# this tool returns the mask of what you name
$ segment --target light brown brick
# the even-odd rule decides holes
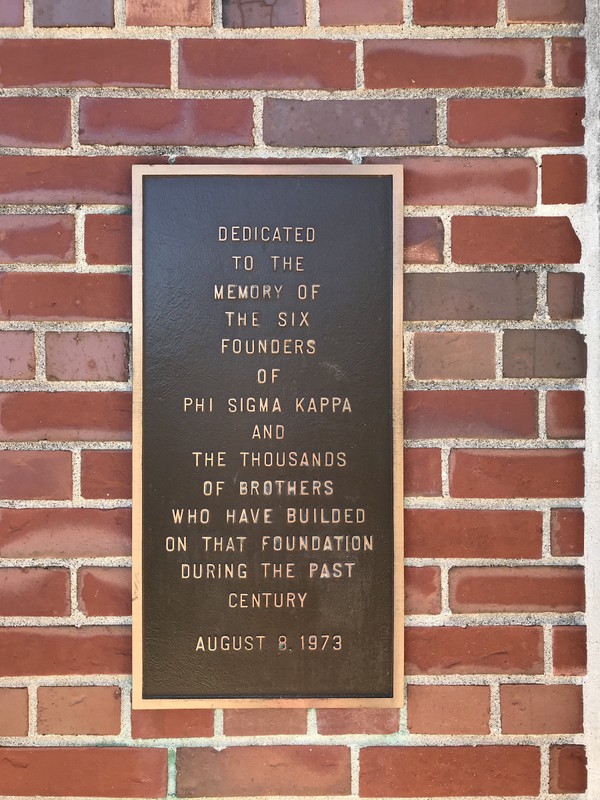
[[[273,708],[271,709],[225,709],[223,723],[225,736],[260,736],[305,734],[307,729],[307,717],[305,709],[283,709]]]
[[[548,302],[548,312],[553,319],[579,319],[583,317],[584,307],[584,273],[549,273],[547,286]]]
[[[131,569],[123,567],[82,567],[78,573],[78,607],[87,616],[131,616],[132,596],[132,590]]]
[[[46,370],[48,380],[55,381],[69,380],[76,381],[127,381],[129,376],[129,335],[122,333],[114,332],[50,332],[46,333]]]
[[[212,18],[211,5],[210,0],[127,0],[127,25],[134,26],[211,26]]]
[[[507,0],[506,6],[507,10],[507,22],[512,23],[545,23],[554,24],[558,23],[581,24],[585,18],[585,0]]]
[[[0,380],[25,380],[35,377],[35,362],[34,335],[32,331],[8,331],[0,331]]]
[[[405,613],[414,615],[425,614],[439,614],[441,610],[441,579],[439,567],[405,567],[404,571],[405,581]]]
[[[319,709],[317,713],[317,723],[318,733],[326,735],[363,734],[386,734],[398,732],[399,722],[399,711],[395,709],[356,708],[352,709]]]
[[[6,688],[2,687],[0,690],[0,736],[26,736],[29,728],[28,713],[28,688]]]
[[[213,711],[206,709],[161,709],[157,710],[132,710],[132,738],[137,739],[190,738],[213,736]]]
[[[363,0],[320,0],[320,24],[326,26],[343,26],[393,24],[401,24],[403,20],[402,5],[401,0],[380,0],[376,3],[368,3]]]
[[[98,735],[119,734],[121,729],[121,690],[115,686],[40,686],[38,690],[38,732],[42,734],[89,735]]]
[[[502,732],[506,734],[516,734],[581,733],[583,728],[582,686],[570,685],[503,685],[500,689]]]
[[[551,530],[552,554],[558,556],[582,556],[584,551],[584,515],[582,509],[552,509],[551,514]]]
[[[460,379],[471,380],[495,378],[495,338],[493,334],[474,332],[449,332],[421,333],[417,332],[414,336],[414,378],[425,380],[439,380]]]
[[[407,697],[408,729],[412,734],[439,734],[450,735],[489,734],[490,702],[490,689],[486,686],[431,686],[409,685]]]
[[[497,19],[497,0],[413,0],[413,20],[415,24],[423,26],[495,26]]]
[[[585,793],[587,786],[587,764],[585,747],[580,745],[552,745],[550,749],[550,793],[556,794]]]

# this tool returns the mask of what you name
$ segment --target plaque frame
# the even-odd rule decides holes
[[[133,315],[132,346],[133,384],[133,452],[132,499],[133,503],[132,582],[132,625],[133,629],[132,708],[137,709],[301,708],[400,708],[404,701],[404,622],[403,529],[403,213],[403,167],[394,165],[224,165],[133,165],[132,170],[132,263]],[[393,691],[392,697],[277,698],[144,698],[142,690],[143,674],[142,579],[142,475],[143,319],[143,182],[145,177],[162,176],[314,176],[327,177],[350,176],[392,176],[392,305],[391,318],[392,392],[391,408],[393,485],[392,489],[394,566],[393,597]]]

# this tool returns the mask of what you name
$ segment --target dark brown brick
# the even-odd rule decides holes
[[[532,319],[536,308],[536,278],[535,273],[520,271],[518,272],[486,273],[475,272],[438,274],[412,273],[405,276],[405,319],[412,321],[429,320]]]
[[[69,98],[13,97],[2,97],[0,101],[0,145],[8,147],[33,147],[64,148],[71,144],[71,128],[70,124],[71,102]]]
[[[544,45],[542,40],[526,39],[462,39],[366,40],[364,46],[365,87],[376,89],[405,88],[472,87],[544,86]]]
[[[585,393],[581,391],[549,391],[547,395],[546,404],[547,436],[552,439],[585,439]]]
[[[454,217],[452,221],[452,257],[455,262],[461,264],[503,264],[578,263],[581,258],[581,244],[568,217]]]
[[[548,312],[553,319],[579,319],[583,317],[584,309],[584,275],[580,273],[549,273],[547,289],[548,297]]]
[[[3,0],[3,1],[0,7],[0,26],[13,27],[22,26],[24,21],[24,0]]]
[[[355,45],[351,42],[299,39],[295,40],[257,39],[194,39],[180,41],[180,84],[182,88],[208,89],[239,88],[300,89],[355,89]]]
[[[404,448],[404,492],[406,496],[440,496],[442,492],[441,475],[441,451],[436,448]]]
[[[93,0],[93,2],[77,0],[33,0],[33,22],[36,27],[102,26],[109,27],[114,27],[114,17],[113,0]]]
[[[453,627],[410,627],[405,629],[406,653],[406,674],[539,674],[543,672],[543,636],[541,627],[507,626],[490,627],[476,626],[467,628]]]
[[[301,26],[305,24],[305,7],[304,0],[246,0],[223,0],[223,25],[227,28],[247,28],[293,26]]]
[[[542,155],[542,202],[549,204],[574,204],[585,203],[587,198],[587,160],[585,156],[573,154],[564,154],[560,155]]]
[[[0,451],[0,497],[4,499],[19,500],[66,500],[72,498],[72,477],[71,473],[72,457],[70,452],[54,451],[50,452],[20,451]]]
[[[537,392],[525,390],[475,390],[456,390],[422,391],[417,390],[404,392],[405,436],[409,438],[514,438],[533,438],[537,436]]]
[[[11,795],[70,797],[123,797],[134,798],[165,797],[167,784],[167,750],[155,748],[149,749],[118,747],[97,747],[37,747],[5,748],[0,763],[0,782],[5,792]]]
[[[127,381],[129,376],[129,335],[124,333],[105,331],[87,332],[80,331],[76,332],[47,332],[46,337],[46,373],[49,381],[73,380],[96,381]]]
[[[505,377],[569,378],[586,377],[586,346],[582,334],[573,330],[509,330],[504,332],[503,373]]]
[[[7,272],[0,275],[0,319],[11,320],[106,320],[127,321],[131,319],[131,279],[129,275],[113,274],[96,275],[81,273],[41,273]]]
[[[93,499],[130,499],[132,495],[132,456],[131,451],[117,450],[85,450],[82,452],[81,471],[82,497]]]
[[[581,509],[566,509],[552,509],[551,514],[551,547],[553,556],[582,556],[584,552],[584,515]]]
[[[397,0],[380,0],[376,3],[368,3],[363,0],[320,0],[320,21],[323,26],[345,26],[391,24],[401,24],[403,19],[402,12],[402,3]]]
[[[338,100],[313,100],[309,101],[266,98],[264,106],[264,136],[268,145],[327,147],[348,146],[383,146],[424,145],[436,143],[435,114],[436,102],[430,99]]]
[[[507,0],[506,4],[507,12],[507,22],[512,23],[547,23],[554,24],[559,23],[582,24],[585,18],[585,0]]]
[[[584,130],[582,122],[585,114],[585,100],[581,97],[568,98],[518,98],[514,99],[494,98],[450,99],[448,105],[448,140],[450,145],[465,147],[499,147],[578,146],[584,143]]]
[[[460,379],[471,380],[495,378],[495,338],[492,333],[478,332],[416,332],[413,339],[414,353],[414,375],[417,380],[439,380]]]
[[[415,24],[423,26],[495,26],[497,19],[497,0],[413,0],[413,20]]]
[[[2,508],[0,512],[0,556],[4,558],[85,557],[126,556],[131,555],[131,509],[44,508],[16,509]],[[70,480],[70,463],[67,476]]]
[[[517,685],[501,685],[500,690],[502,725],[502,732],[508,734],[568,734],[581,733],[583,729],[582,687],[573,685]]]
[[[0,400],[0,441],[34,441],[129,440],[131,436],[131,393],[85,392],[47,392],[25,393],[4,393]],[[38,453],[48,457],[58,453]],[[69,464],[71,455],[63,452],[62,456],[69,456]],[[28,452],[31,458],[37,453]]]
[[[542,517],[539,512],[525,511],[500,511],[469,509],[405,509],[405,553],[407,558],[493,558],[536,559],[542,556]]]
[[[585,626],[555,626],[552,631],[553,671],[555,675],[580,676],[585,675],[587,671],[587,632]]]
[[[450,477],[450,492],[452,497],[511,498],[535,498],[582,497],[584,488],[583,453],[579,450],[503,450],[480,449],[476,450],[451,450],[449,467]]]
[[[268,795],[325,795],[350,794],[350,750],[345,747],[315,746],[295,746],[234,747],[218,751],[207,748],[181,748],[177,755],[177,792],[180,797],[218,796],[222,797]]]
[[[429,614],[439,614],[441,610],[441,579],[439,567],[404,567],[404,588],[405,592],[404,601],[405,613],[410,615]]]
[[[75,231],[73,215],[30,215],[16,214],[14,215],[0,215],[0,261],[16,263],[73,263],[75,259],[74,238]]]
[[[436,217],[406,217],[404,221],[404,263],[409,264],[443,264],[444,230],[442,220]]]
[[[96,156],[91,157],[85,156],[0,156],[0,201],[6,203],[29,204],[131,204],[131,168],[133,164],[144,164],[163,163],[166,159],[160,157]]]
[[[130,265],[132,258],[132,220],[130,215],[104,214],[87,214],[85,221],[85,244],[86,260],[89,265]]]
[[[551,745],[550,750],[550,793],[557,794],[584,793],[587,788],[587,764],[585,747],[580,745]]]
[[[585,593],[582,567],[547,567],[467,567],[451,569],[449,577],[450,590],[450,607],[454,613],[525,612],[566,612],[583,611],[585,607]]]
[[[0,41],[0,59],[2,66],[0,77],[0,87],[53,86],[78,86],[161,87],[168,88],[170,84],[170,55],[169,42],[156,40],[80,39],[5,39]]]
[[[179,99],[83,98],[80,103],[80,142],[87,144],[97,143],[111,145],[127,144],[136,145],[208,145],[221,146],[253,144],[253,101],[245,99]]]
[[[8,567],[0,570],[0,616],[67,616],[71,613],[70,602],[70,578],[69,571],[65,569],[17,568]]]
[[[554,86],[578,87],[583,86],[585,79],[586,39],[579,38],[557,37],[552,40],[552,78]]]

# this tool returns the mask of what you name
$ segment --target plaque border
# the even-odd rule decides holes
[[[133,465],[132,512],[133,537],[132,546],[132,709],[304,708],[400,708],[404,701],[404,631],[403,520],[403,224],[403,167],[395,165],[245,165],[132,165],[132,322],[133,416],[132,454]],[[143,698],[142,693],[143,666],[142,589],[142,464],[143,318],[143,183],[145,176],[238,176],[367,176],[392,177],[392,312],[391,316],[392,372],[392,433],[394,556],[393,607],[393,694],[388,698],[212,698]]]

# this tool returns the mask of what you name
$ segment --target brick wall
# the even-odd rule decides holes
[[[5,796],[166,797],[297,795],[371,797],[578,797],[586,784],[581,685],[586,664],[582,520],[585,347],[583,334],[582,208],[585,201],[583,0],[320,0],[199,0],[0,0],[0,87],[0,349],[0,496],[0,790]],[[356,163],[404,163],[406,170],[406,580],[406,706],[396,710],[130,711],[131,396],[130,339],[130,166],[135,163],[204,163],[229,159],[341,160]]]

